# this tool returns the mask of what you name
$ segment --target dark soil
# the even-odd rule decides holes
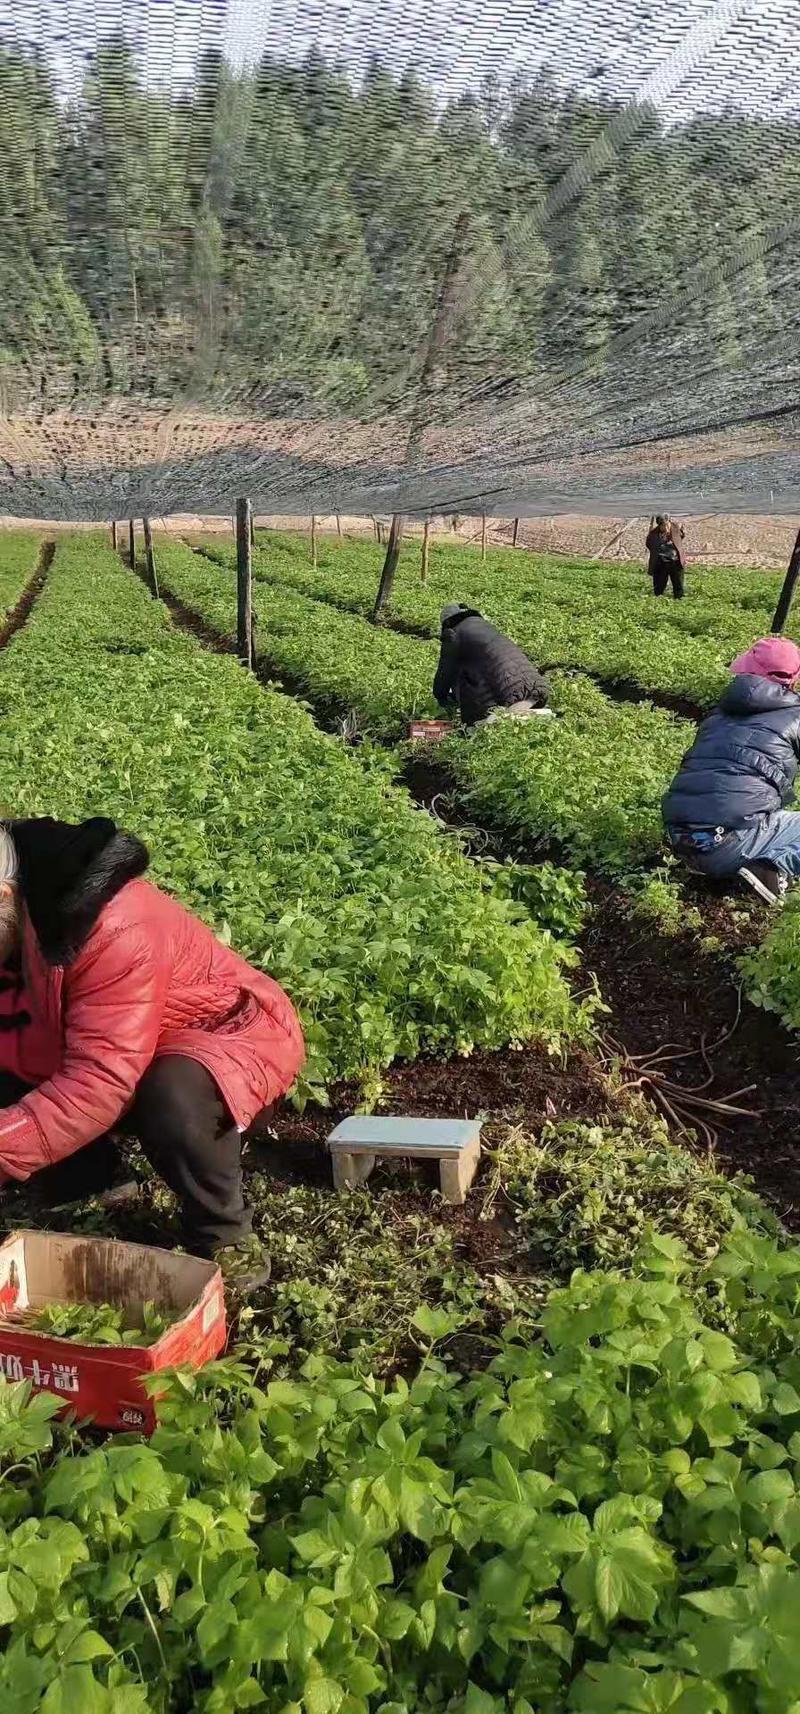
[[[712,1053],[714,1080],[706,1093],[715,1100],[755,1083],[757,1089],[737,1103],[755,1109],[751,1119],[711,1113],[705,1115],[717,1137],[718,1156],[732,1169],[749,1173],[791,1227],[800,1230],[800,1042],[774,1018],[741,996],[736,956],[762,942],[766,929],[766,910],[754,904],[748,888],[734,882],[713,882],[688,874],[682,879],[687,905],[702,915],[702,936],[719,940],[719,951],[707,950],[696,932],[671,937],[633,912],[630,899],[610,884],[591,879],[586,883],[593,908],[581,939],[584,979],[596,976],[610,1015],[604,1028],[633,1056],[654,1052],[670,1043],[695,1050],[690,1057],[663,1068],[670,1079],[691,1088],[708,1076],[700,1048],[719,1040],[739,1020],[731,1037]],[[468,846],[471,835],[482,840],[481,852],[499,857],[510,854],[527,861],[564,860],[560,849],[519,841],[513,844],[498,831],[475,830],[466,811],[453,796],[452,781],[432,750],[411,756],[401,778],[416,800],[462,832]]]
[[[609,1014],[606,1029],[632,1056],[650,1054],[669,1044],[693,1050],[691,1057],[663,1066],[670,1080],[687,1087],[701,1083],[708,1074],[701,1052],[703,1042],[709,1051],[714,1080],[705,1093],[717,1100],[755,1083],[755,1089],[735,1104],[753,1107],[752,1118],[706,1115],[716,1132],[718,1155],[729,1167],[752,1174],[760,1191],[768,1196],[788,1225],[800,1229],[800,1057],[797,1040],[769,1014],[751,1005],[739,992],[731,954],[705,952],[696,939],[666,937],[631,915],[620,895],[595,883],[590,889],[595,907],[582,939],[586,971],[596,973]],[[715,1050],[713,1044],[730,1030],[730,1036]]]
[[[27,621],[33,606],[40,593],[56,552],[56,544],[53,540],[41,543],[35,569],[22,594],[13,608],[9,611],[0,627],[0,649],[4,648]]]
[[[475,1117],[481,1114],[511,1120],[523,1118],[534,1127],[553,1117],[595,1119],[609,1107],[608,1089],[600,1067],[584,1051],[576,1050],[563,1058],[549,1056],[543,1047],[533,1044],[521,1050],[481,1051],[444,1060],[423,1058],[411,1063],[398,1062],[385,1072],[380,1111],[413,1116],[444,1117]],[[269,1137],[262,1140],[256,1132],[252,1145],[255,1151],[268,1146],[271,1164],[289,1178],[312,1178],[327,1182],[330,1175],[323,1144],[333,1127],[354,1110],[358,1097],[353,1085],[341,1084],[334,1087],[328,1109],[310,1105],[302,1115],[285,1108],[271,1122]]]
[[[471,1056],[394,1065],[386,1074],[381,1112],[434,1117],[479,1117],[537,1130],[549,1119],[600,1120],[620,1106],[597,1062],[580,1049],[560,1058],[551,1058],[542,1047],[533,1045],[518,1052],[477,1052]],[[461,1258],[481,1270],[529,1274],[531,1266],[530,1252],[502,1203],[483,1216],[483,1207],[493,1165],[485,1154],[469,1201],[461,1208],[431,1198],[439,1182],[436,1164],[396,1161],[378,1163],[370,1180],[370,1190],[381,1197],[382,1219],[397,1230],[416,1216],[448,1227]],[[343,1084],[333,1089],[330,1108],[311,1106],[301,1116],[287,1105],[249,1132],[244,1151],[245,1179],[258,1172],[268,1177],[271,1193],[296,1184],[331,1188],[332,1178],[326,1138],[335,1125],[357,1106],[356,1088]],[[172,1200],[160,1189],[134,1148],[133,1159],[144,1176],[145,1194],[138,1200],[113,1211],[113,1232],[132,1241],[170,1245],[181,1240],[180,1225]],[[69,1162],[69,1173],[60,1180],[38,1178],[9,1193],[4,1211],[6,1225],[63,1226],[62,1201],[93,1194],[89,1182],[75,1183],[76,1161]],[[491,1149],[492,1125],[488,1122],[483,1137]],[[251,1193],[257,1216],[260,1196],[255,1185]],[[131,1143],[122,1143],[122,1154],[130,1156]]]
[[[681,878],[681,887],[687,906],[699,912],[702,919],[702,936],[718,938],[725,955],[739,954],[755,948],[763,941],[769,925],[769,910],[754,894],[746,883],[735,878],[715,880],[693,875],[687,871]]]
[[[180,626],[210,650],[220,654],[235,654],[235,645],[232,639],[227,639],[214,629],[194,610],[188,607],[164,587],[160,585],[160,599]]]
[[[397,1063],[385,1073],[380,1112],[408,1116],[489,1118],[538,1130],[548,1119],[596,1121],[614,1109],[615,1102],[600,1066],[581,1049],[554,1059],[541,1046],[531,1045],[520,1051],[484,1052],[443,1060],[421,1059],[413,1063]],[[355,1088],[343,1083],[332,1091],[330,1108],[308,1107],[301,1116],[286,1106],[273,1116],[268,1128],[255,1128],[249,1139],[245,1158],[248,1169],[265,1171],[273,1182],[331,1184],[331,1170],[325,1140],[336,1124],[354,1111],[358,1097]],[[462,1254],[477,1266],[491,1262],[508,1266],[519,1246],[513,1226],[500,1215],[480,1221],[480,1193],[462,1208],[439,1204],[436,1217],[454,1231]],[[404,1217],[415,1211],[430,1216],[430,1191],[439,1182],[435,1164],[393,1162],[376,1167],[369,1184],[385,1195],[387,1221],[391,1219],[398,1198]],[[481,1176],[488,1170],[484,1160]]]
[[[400,766],[398,778],[416,802],[462,836],[466,852],[502,860],[507,857],[532,865],[547,861],[573,869],[574,861],[557,840],[526,838],[522,831],[511,832],[484,819],[477,825],[467,805],[459,801],[457,784],[437,755],[435,742],[415,749]],[[687,871],[681,872],[681,889],[688,908],[699,913],[702,922],[697,932],[705,937],[717,937],[725,951],[738,953],[758,946],[765,936],[765,910],[745,883],[732,879],[711,880]],[[594,896],[604,899],[614,889],[596,880],[592,885]],[[659,853],[640,866],[643,873],[657,869],[664,859]],[[636,920],[627,923],[626,935],[637,933]],[[625,915],[626,899],[619,895],[621,915]],[[633,894],[627,898],[627,910],[630,914]],[[681,936],[681,944],[686,948],[688,939]],[[670,936],[660,937],[669,943]]]
[[[212,626],[194,609],[188,606],[172,593],[159,578],[159,598],[178,625],[212,652],[223,654],[235,654],[236,646],[233,638],[226,638]],[[154,592],[143,563],[136,561],[132,567],[126,550],[121,556],[124,564],[134,571],[154,598]]]
[[[468,855],[487,856],[499,861],[508,857],[524,863],[535,864],[548,861],[574,868],[558,841],[530,838],[493,825],[487,818],[477,824],[468,806],[459,800],[457,784],[447,769],[437,758],[435,742],[415,749],[405,760],[401,758],[397,777],[418,805],[427,810],[449,828],[459,832]]]

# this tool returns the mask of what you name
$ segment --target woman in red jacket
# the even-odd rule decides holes
[[[297,1016],[283,989],[219,942],[204,924],[142,877],[150,859],[143,843],[102,817],[74,825],[45,818],[0,824],[0,1176],[20,1181],[63,1160],[120,1124],[137,1136],[148,1159],[181,1201],[188,1247],[200,1254],[221,1256],[244,1275],[252,1264],[251,1218],[243,1200],[240,1136],[253,1119],[288,1090],[303,1060],[303,1040]]]

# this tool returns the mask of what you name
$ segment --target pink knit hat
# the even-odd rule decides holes
[[[749,674],[762,676],[784,685],[793,685],[800,674],[800,647],[790,639],[778,636],[771,636],[757,640],[751,648],[738,656],[731,664],[731,673],[736,674]]]

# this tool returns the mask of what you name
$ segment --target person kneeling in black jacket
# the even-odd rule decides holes
[[[449,604],[442,609],[440,657],[433,685],[433,696],[443,706],[457,702],[463,723],[470,727],[504,716],[520,719],[553,712],[547,708],[549,689],[547,681],[536,669],[521,648],[491,625],[477,610],[458,604]]]
[[[800,754],[800,697],[795,690],[800,676],[800,648],[791,640],[774,636],[761,639],[732,663],[733,678],[715,711],[701,724],[695,741],[662,803],[662,814],[672,849],[694,869],[715,878],[740,874],[766,902],[778,903],[786,890],[788,876],[800,877],[800,815],[783,807],[792,799]]]

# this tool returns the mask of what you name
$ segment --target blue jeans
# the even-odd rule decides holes
[[[800,876],[800,812],[781,810],[760,816],[740,828],[729,830],[718,844],[704,851],[691,847],[683,830],[672,828],[668,830],[673,848],[695,868],[706,875],[722,877],[734,874],[750,861],[767,861],[790,876]]]

